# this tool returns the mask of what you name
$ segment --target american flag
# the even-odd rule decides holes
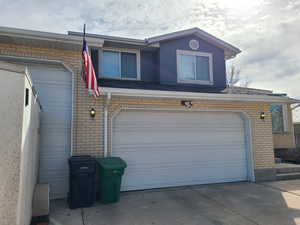
[[[98,87],[97,80],[92,62],[91,57],[89,53],[88,45],[84,37],[83,42],[82,56],[83,62],[83,69],[82,74],[84,82],[85,81],[87,89],[92,92],[95,97],[100,96],[100,88]]]

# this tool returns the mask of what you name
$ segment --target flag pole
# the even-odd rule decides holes
[[[86,29],[86,24],[84,24],[83,29],[83,42],[85,40],[86,32],[85,33]]]
[[[82,60],[81,74],[81,78],[83,81],[87,81],[86,80],[85,74],[83,61]],[[86,24],[84,24],[83,29],[83,34],[82,38],[83,36],[82,49],[82,53],[84,50],[84,46],[85,38],[85,34]]]

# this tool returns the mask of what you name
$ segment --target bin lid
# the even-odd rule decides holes
[[[95,159],[89,155],[79,155],[77,156],[73,156],[69,158],[69,163],[74,163],[89,162],[94,162]]]
[[[104,169],[110,170],[115,169],[123,169],[127,167],[127,166],[126,162],[119,157],[107,157],[105,158],[96,158],[96,162]]]

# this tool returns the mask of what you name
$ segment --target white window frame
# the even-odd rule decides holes
[[[105,74],[103,74],[103,64],[101,66],[101,70],[100,76],[101,78],[105,78],[119,80],[141,80],[140,67],[141,69],[140,62],[140,50],[136,49],[117,48],[106,47],[104,48],[102,48],[102,52],[105,51],[112,51],[122,53],[122,52],[127,53],[135,53],[136,55],[137,73],[137,78],[130,78],[122,77],[121,71],[120,70],[121,77],[115,77],[105,76]],[[120,68],[121,70],[121,65],[122,63],[121,58],[121,54],[119,54],[120,60]],[[102,58],[101,63],[104,63],[103,62],[103,56],[102,54],[101,60]]]
[[[272,129],[272,133],[275,134],[281,134],[289,132],[289,121],[288,112],[288,108],[287,104],[270,104],[273,105],[278,105],[282,106],[283,122],[283,131],[281,132],[273,132],[273,127]]]
[[[213,85],[213,56],[211,53],[196,51],[180,50],[176,50],[177,64],[177,82],[180,83],[200,84],[211,85]],[[209,81],[203,80],[184,80],[180,79],[181,64],[180,61],[180,55],[197,56],[209,57],[209,75],[210,79]],[[195,66],[196,68],[196,65]],[[196,69],[195,70],[196,72]]]

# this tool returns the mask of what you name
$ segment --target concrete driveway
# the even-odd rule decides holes
[[[68,209],[66,202],[63,200],[58,200],[51,202],[51,213],[50,217],[51,225],[255,225],[300,225],[300,180],[282,181],[258,184],[252,183],[233,183],[196,186],[180,188],[162,189],[122,193],[120,203],[109,205],[102,205],[96,202],[95,207],[72,210]]]

